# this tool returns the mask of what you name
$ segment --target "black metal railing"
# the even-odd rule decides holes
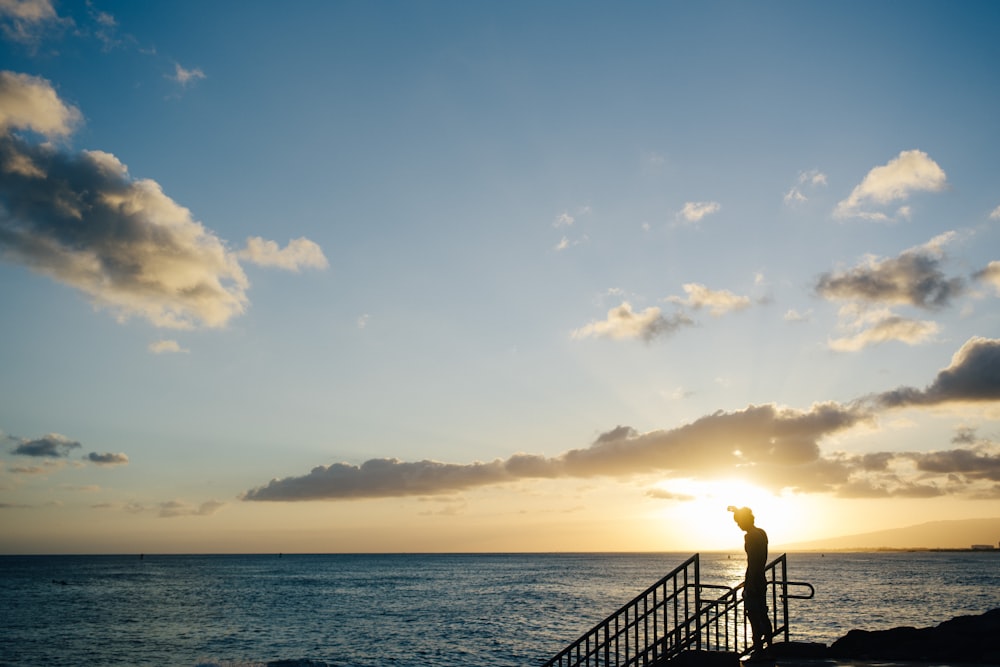
[[[699,591],[700,567],[699,556],[696,554],[590,630],[546,663],[544,667],[626,667],[654,664],[684,646],[697,641],[697,633],[692,620],[700,606]]]
[[[742,656],[752,651],[752,634],[744,612],[742,596],[743,582],[735,587],[700,583],[700,556],[696,554],[593,628],[546,663],[543,667],[650,667],[664,663],[688,649],[734,652]],[[773,636],[789,641],[788,599],[810,599],[815,592],[809,583],[787,581],[787,557],[783,554],[765,566]],[[806,587],[809,595],[789,593],[789,587]],[[716,591],[712,596],[703,595],[703,591]]]

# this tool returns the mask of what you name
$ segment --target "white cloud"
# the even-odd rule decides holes
[[[188,353],[189,350],[181,347],[177,341],[168,339],[151,342],[148,347],[149,351],[156,354]]]
[[[68,136],[80,122],[82,118],[79,110],[62,102],[51,84],[43,78],[6,71],[0,71],[0,132],[6,133],[12,129],[28,129],[50,138]]]
[[[557,228],[567,226],[571,226],[575,222],[575,218],[567,212],[564,212],[558,215],[552,225]]]
[[[795,309],[789,309],[783,317],[784,320],[790,322],[808,322],[812,311],[809,311],[805,313],[800,313]]]
[[[650,307],[638,313],[633,311],[630,303],[625,302],[609,311],[605,320],[592,322],[572,332],[571,337],[575,339],[582,339],[592,337],[619,339],[642,339],[648,342],[658,337],[672,333],[682,326],[693,325],[692,321],[681,313],[668,317],[664,316],[658,307]]]
[[[786,204],[792,204],[804,202],[808,200],[797,187],[794,187],[786,193],[783,199]]]
[[[111,310],[120,321],[139,316],[158,327],[188,329],[196,326],[221,327],[247,309],[249,282],[239,262],[241,254],[230,251],[226,243],[163,192],[157,181],[133,178],[118,157],[100,150],[65,153],[48,144],[34,145],[12,132],[25,127],[50,137],[68,134],[79,119],[79,112],[61,102],[49,83],[39,78],[0,72],[0,260],[18,263],[88,295],[97,307]],[[294,270],[303,266],[326,267],[326,260],[317,244],[300,237],[284,248],[255,237],[244,252],[248,261]]]
[[[986,268],[973,275],[978,280],[985,282],[993,286],[997,293],[1000,294],[1000,261],[991,261]]]
[[[901,342],[913,346],[928,342],[933,338],[940,328],[934,321],[920,321],[892,315],[851,336],[829,340],[829,348],[835,351],[854,352],[875,344],[892,341]]]
[[[804,194],[803,189],[807,187],[813,188],[827,185],[827,179],[826,175],[816,169],[807,171],[800,172],[796,183],[784,196],[784,202],[788,205],[800,203],[807,201],[808,197]]]
[[[835,218],[858,217],[876,220],[885,220],[889,217],[883,212],[867,210],[872,206],[883,206],[909,197],[912,193],[923,191],[935,192],[943,190],[947,184],[946,174],[937,163],[925,153],[919,150],[904,151],[884,165],[873,168],[845,200],[839,202],[834,212]]]
[[[176,82],[182,86],[185,86],[198,80],[204,79],[207,77],[200,68],[186,69],[178,63],[175,63],[175,71],[173,75],[167,75],[168,78]]]
[[[50,0],[0,0],[0,27],[7,38],[15,42],[28,43],[34,42],[45,27],[61,21],[57,15]]]
[[[137,315],[157,326],[169,328],[220,327],[246,309],[248,281],[235,256],[216,235],[192,218],[190,211],[166,196],[156,181],[131,179],[124,164],[108,152],[92,151],[67,156],[42,147],[29,146],[14,137],[0,137],[0,202],[7,208],[0,216],[0,258],[14,261],[88,294],[96,306],[114,311],[120,322]],[[14,156],[30,160],[42,173],[61,172],[61,179],[43,179],[12,173],[7,167]],[[89,230],[84,237],[79,234],[82,221]]]
[[[998,206],[990,213],[989,218],[995,220],[1000,220],[1000,206]]]
[[[684,305],[697,309],[707,308],[713,316],[720,316],[732,311],[741,310],[750,306],[751,302],[749,297],[739,296],[727,290],[712,290],[701,284],[695,283],[689,283],[682,286],[687,296],[686,298],[676,297],[668,297],[667,301]]]
[[[42,21],[55,18],[56,14],[50,0],[0,0],[0,16],[15,18],[28,21]]]
[[[699,222],[708,215],[716,213],[721,209],[721,205],[717,202],[686,202],[681,210],[676,216],[683,219],[688,222],[695,223]]]
[[[915,320],[902,317],[885,308],[870,309],[858,304],[848,304],[841,308],[839,314],[839,325],[841,329],[856,332],[850,335],[830,340],[828,344],[831,350],[845,352],[854,352],[876,344],[895,341],[913,346],[931,341],[940,329],[935,322]]]
[[[280,248],[276,242],[257,237],[249,237],[247,243],[246,248],[238,253],[239,258],[261,266],[278,268],[297,272],[304,267],[309,268],[324,269],[328,267],[328,262],[319,245],[304,237],[290,240],[284,249]]]

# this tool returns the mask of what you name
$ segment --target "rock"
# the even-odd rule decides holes
[[[934,627],[923,628],[901,627],[879,631],[852,630],[829,648],[829,657],[854,659],[936,661],[993,663],[1000,663],[1000,649],[995,642],[1000,633],[1000,609],[995,609],[978,616],[960,616]]]

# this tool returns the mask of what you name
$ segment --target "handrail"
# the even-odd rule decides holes
[[[687,560],[594,627],[546,663],[542,667],[595,667],[613,665],[620,667],[651,665],[698,642],[698,635],[693,622],[701,605],[699,588],[700,572],[699,554],[695,554]]]
[[[543,665],[547,667],[633,667],[660,665],[690,648],[734,652],[741,656],[749,654],[753,647],[752,636],[746,616],[743,612],[742,583],[735,587],[700,583],[700,554],[696,554],[623,606]],[[765,567],[773,637],[783,636],[785,642],[789,641],[788,599],[811,599],[815,591],[810,583],[787,581],[787,557],[783,553]],[[704,588],[725,591],[714,599],[701,595]],[[808,594],[789,594],[789,587],[806,586]]]

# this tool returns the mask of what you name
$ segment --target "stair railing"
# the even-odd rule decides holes
[[[743,582],[735,587],[700,583],[700,556],[696,554],[589,631],[546,663],[542,667],[652,667],[663,663],[689,649],[735,652],[741,656],[748,654],[753,648],[750,626],[745,614],[742,596]],[[808,583],[787,581],[787,556],[783,554],[765,566],[773,637],[789,641],[788,599],[812,599],[815,589]],[[809,594],[790,594],[789,587],[806,587]],[[703,595],[703,590],[715,590],[715,595]]]
[[[699,555],[695,554],[665,576],[594,627],[546,663],[543,667],[626,667],[651,665],[698,641],[698,634],[694,620],[700,607],[700,566]]]

